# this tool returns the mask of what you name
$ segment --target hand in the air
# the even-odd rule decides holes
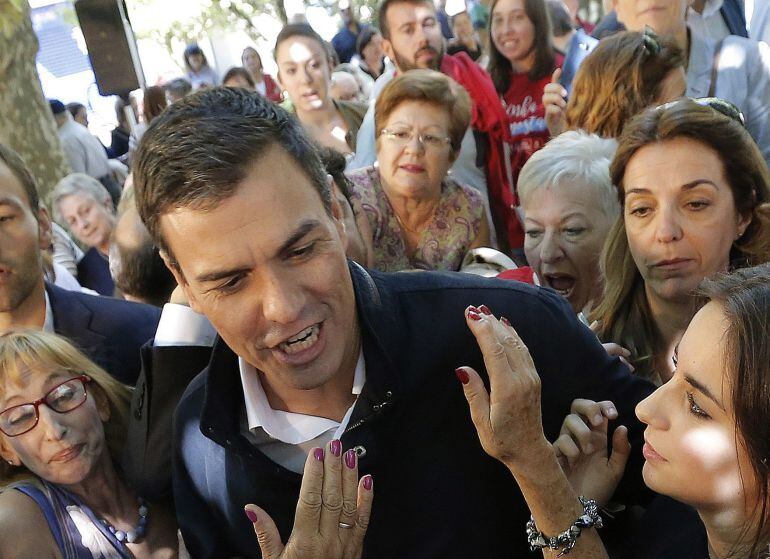
[[[562,71],[560,67],[553,71],[551,83],[546,84],[542,98],[542,102],[545,109],[545,122],[553,138],[566,130],[567,90],[563,87],[559,81]]]
[[[254,526],[263,559],[357,559],[361,557],[364,537],[369,523],[373,497],[373,479],[368,475],[359,480],[357,457],[352,449],[342,454],[340,440],[333,440],[323,449],[318,448],[311,451],[306,461],[292,532],[286,545],[282,543],[277,527],[267,512],[255,505],[250,504],[245,507],[246,513]]]

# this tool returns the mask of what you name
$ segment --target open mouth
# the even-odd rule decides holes
[[[573,277],[565,274],[545,274],[543,276],[547,286],[552,288],[565,298],[568,298],[572,293],[577,280]]]
[[[279,349],[289,355],[297,354],[313,346],[318,341],[320,332],[320,323],[311,326],[303,330],[293,337],[278,345]]]

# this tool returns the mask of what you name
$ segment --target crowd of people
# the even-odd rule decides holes
[[[757,559],[770,556],[770,49],[761,39],[768,13],[758,1],[751,16],[734,0],[661,0],[647,9],[636,0],[616,0],[597,27],[583,19],[577,0],[490,0],[451,14],[432,0],[382,0],[373,26],[359,21],[350,2],[338,2],[343,28],[327,43],[306,21],[287,24],[276,37],[274,79],[253,46],[244,47],[240,65],[219,74],[196,43],[184,50],[184,76],[116,101],[116,125],[108,148],[89,132],[86,107],[51,99],[50,108],[70,170],[44,201],[24,160],[8,145],[0,148],[0,557],[77,559],[254,557],[292,559],[525,557],[534,550],[548,557],[643,559]]]

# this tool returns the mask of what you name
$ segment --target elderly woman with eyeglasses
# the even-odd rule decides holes
[[[16,330],[0,334],[0,503],[0,557],[58,557],[66,559],[90,559],[169,558],[178,556],[176,523],[171,510],[146,502],[124,482],[117,466],[124,442],[130,395],[130,390],[90,361],[67,341],[53,334],[28,330]]]
[[[459,154],[461,141],[470,121],[470,101],[466,91],[445,75],[431,70],[412,70],[391,81],[381,92],[375,105],[375,125],[377,140],[377,164],[348,173],[353,186],[352,199],[355,209],[362,210],[368,218],[373,234],[373,268],[385,271],[395,271],[411,269],[458,271],[466,251],[489,244],[489,231],[482,195],[472,188],[457,183],[446,173]]]

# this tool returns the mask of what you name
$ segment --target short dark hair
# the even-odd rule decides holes
[[[192,86],[190,82],[184,78],[180,78],[171,79],[165,86],[166,91],[172,95],[177,98],[181,98],[185,96],[191,92]]]
[[[152,122],[139,144],[134,161],[134,181],[138,211],[155,243],[168,255],[172,265],[176,264],[160,233],[159,220],[162,215],[174,209],[193,207],[197,209],[213,208],[232,195],[251,167],[272,146],[278,146],[288,153],[308,178],[318,193],[327,212],[331,215],[331,192],[316,148],[298,121],[283,109],[254,92],[239,88],[216,87],[198,91],[171,105]]]
[[[296,36],[304,37],[316,41],[321,46],[328,57],[329,55],[327,43],[309,24],[303,23],[296,24],[289,24],[283,27],[277,36],[274,49],[274,56],[277,56],[277,51],[281,43]]]
[[[184,55],[184,63],[186,68],[188,72],[192,72],[192,68],[189,63],[190,56],[195,55],[200,55],[202,58],[202,66],[204,67],[208,66],[208,62],[205,54],[198,44],[194,43],[189,45],[185,48]]]
[[[344,155],[340,152],[332,148],[324,146],[319,146],[319,156],[327,172],[343,194],[349,201],[353,188],[352,184],[345,173],[347,162]]]
[[[561,37],[574,30],[571,17],[563,1],[561,0],[546,0],[546,4],[552,24],[554,37]]]
[[[51,112],[55,115],[62,114],[67,110],[65,105],[61,101],[57,99],[49,99],[49,105]]]
[[[20,182],[26,194],[32,211],[37,219],[39,208],[39,196],[36,183],[23,159],[13,150],[0,142],[0,160],[9,168],[12,173]]]
[[[144,234],[136,246],[126,246],[116,241],[112,244],[117,254],[117,262],[114,279],[116,287],[123,293],[155,306],[161,307],[168,301],[176,285],[175,279],[163,261],[158,250],[145,230]]]
[[[76,117],[81,108],[86,110],[86,108],[82,103],[76,102],[71,102],[66,104],[66,109],[69,111],[73,118]]]
[[[535,56],[533,65],[527,76],[532,81],[537,81],[549,75],[553,72],[555,64],[555,53],[552,43],[552,31],[550,18],[544,0],[524,0],[524,11],[534,27],[533,49]],[[504,94],[510,86],[512,73],[511,64],[496,47],[492,38],[491,29],[494,19],[494,10],[500,0],[492,0],[489,7],[488,33],[490,38],[489,45],[489,61],[487,69],[498,93]]]
[[[363,59],[363,51],[377,34],[380,34],[380,31],[376,27],[370,26],[363,29],[360,33],[357,39],[356,44],[356,51],[359,56]]]
[[[254,80],[250,74],[244,67],[231,67],[224,75],[222,79],[222,83],[224,84],[228,81],[234,77],[239,76],[243,78],[251,87],[255,87],[255,83]]]
[[[379,27],[384,38],[390,39],[390,31],[387,20],[387,13],[391,6],[395,4],[423,4],[431,6],[435,11],[435,6],[431,0],[383,0],[379,6],[378,19]]]

